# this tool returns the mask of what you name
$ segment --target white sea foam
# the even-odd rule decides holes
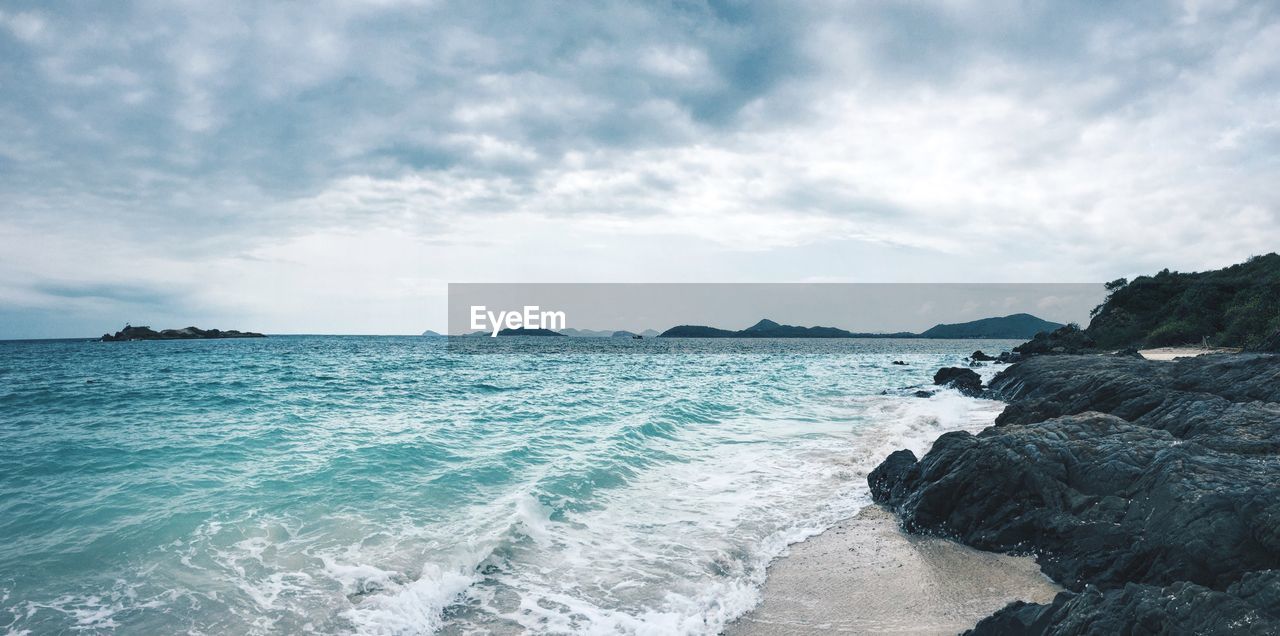
[[[764,422],[746,419],[699,433],[697,442],[679,435],[668,443],[683,449],[688,461],[646,473],[609,496],[602,507],[566,513],[563,519],[552,521],[545,506],[525,495],[512,502],[511,531],[533,541],[514,544],[494,572],[472,578],[460,572],[426,571],[420,580],[390,595],[377,597],[349,614],[360,630],[372,633],[415,633],[443,627],[441,612],[457,599],[466,601],[449,621],[459,629],[595,634],[713,634],[757,604],[767,565],[794,543],[819,533],[869,503],[864,476],[889,452],[906,447],[922,455],[939,434],[952,430],[976,431],[990,424],[1003,405],[944,390],[931,397],[866,396],[837,401],[816,416]]]
[[[345,613],[359,632],[370,634],[410,634],[436,631],[442,625],[442,611],[455,602],[459,596],[477,580],[475,574],[444,570],[435,566],[427,565],[417,580],[400,587],[392,593],[372,596]]]
[[[794,543],[826,529],[869,503],[865,476],[891,451],[907,447],[921,455],[940,433],[988,426],[1003,405],[942,390],[927,399],[879,393],[923,382],[937,365],[959,363],[956,353],[922,355],[909,366],[888,366],[901,352],[880,355],[657,358],[640,363],[614,357],[560,360],[568,381],[531,387],[514,380],[507,360],[483,358],[439,367],[448,371],[420,395],[407,391],[368,410],[362,402],[331,421],[327,391],[305,395],[297,404],[320,404],[290,427],[271,414],[257,427],[242,423],[225,443],[233,457],[242,444],[254,452],[233,470],[219,466],[229,485],[214,496],[186,492],[206,513],[194,523],[159,518],[163,539],[137,548],[103,580],[62,582],[42,598],[6,585],[0,603],[14,618],[8,630],[227,633],[313,632],[386,634],[453,633],[713,634],[758,603],[768,564]],[[213,430],[203,421],[183,431],[183,445]],[[415,378],[418,360],[397,361],[396,378]],[[495,381],[511,389],[476,393],[470,386]],[[976,369],[988,379],[996,366]]]
[[[537,481],[494,502],[468,510],[457,526],[470,529],[447,550],[435,550],[416,569],[397,552],[407,545],[442,545],[436,529],[401,527],[386,529],[394,538],[386,548],[368,547],[361,541],[333,546],[316,546],[296,521],[254,514],[242,519],[219,519],[205,524],[182,549],[182,563],[193,571],[203,571],[247,599],[251,605],[229,604],[228,611],[242,617],[249,631],[262,633],[303,626],[327,625],[331,630],[373,634],[429,634],[450,625],[459,631],[538,632],[593,634],[713,634],[758,604],[768,564],[792,544],[819,533],[869,503],[864,476],[888,453],[903,447],[922,454],[940,433],[951,430],[975,431],[989,425],[1003,405],[944,390],[928,398],[878,395],[833,399],[791,418],[770,414],[767,420],[742,418],[659,442],[679,450],[685,461],[645,472],[588,509],[567,511],[553,521],[553,510],[540,500]],[[122,594],[114,598],[63,598],[51,605],[72,615],[80,628],[95,630],[118,628],[114,615],[139,606]],[[325,606],[337,609],[344,623],[325,622]]]

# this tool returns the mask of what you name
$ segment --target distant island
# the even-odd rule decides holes
[[[1026,313],[1020,313],[1007,316],[981,319],[968,322],[952,324],[939,324],[921,333],[920,338],[955,339],[986,338],[1029,339],[1042,332],[1051,332],[1063,326],[1062,324],[1048,321]]]
[[[615,338],[642,339],[652,337],[656,337],[660,334],[653,329],[649,329],[639,333],[625,330],[614,331],[610,337]]]
[[[497,336],[524,336],[547,337],[567,337],[566,335],[552,330],[540,328],[507,328],[499,331]]]
[[[203,330],[193,326],[182,329],[166,329],[158,332],[147,326],[135,327],[127,324],[122,330],[118,331],[114,335],[104,334],[100,340],[104,342],[144,340],[171,340],[204,339],[255,338],[265,338],[264,334],[253,332],[243,332],[235,330],[221,330],[215,329]]]
[[[614,331],[602,330],[596,330],[569,328],[564,328],[559,331],[562,335],[573,337],[611,337]]]
[[[497,335],[502,336],[565,336],[575,338],[631,338],[638,335],[646,338],[660,336],[659,332],[650,328],[638,333],[622,330],[615,331],[566,328],[558,331],[543,329],[511,329],[507,328],[500,331]],[[459,334],[460,337],[490,337],[492,332],[482,331],[476,331],[467,333]],[[422,335],[426,337],[444,337],[444,335],[427,329]]]
[[[993,339],[1029,339],[1042,332],[1051,332],[1063,326],[1025,313],[1020,313],[1007,316],[988,318],[962,323],[937,325],[923,332],[865,333],[852,332],[838,328],[817,326],[811,327],[784,325],[765,318],[747,329],[735,331],[696,325],[682,325],[669,329],[658,336],[668,338],[905,338],[960,339],[986,338]]]
[[[659,335],[657,331],[650,329],[645,330],[641,332],[633,332],[625,330],[594,330],[586,329],[564,328],[559,331],[564,335],[577,338],[584,337],[619,338],[625,337],[629,338],[634,335],[641,335],[647,337],[654,337]]]

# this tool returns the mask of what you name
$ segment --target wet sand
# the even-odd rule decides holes
[[[873,505],[822,534],[790,547],[790,554],[770,566],[761,605],[726,628],[727,636],[768,636],[828,633],[882,634],[958,634],[1013,600],[1048,602],[1061,588],[1042,575],[1032,559],[982,552],[947,540],[910,536],[899,530],[896,519],[884,509]]]

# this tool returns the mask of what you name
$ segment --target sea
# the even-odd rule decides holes
[[[865,477],[888,453],[906,447],[921,454],[940,433],[988,427],[1003,405],[946,390],[917,398],[938,367],[962,364],[975,349],[999,353],[1017,341],[888,339],[808,340],[541,338],[468,339],[463,345],[425,337],[275,336],[263,339],[101,343],[87,340],[0,342],[0,633],[257,634],[299,633],[424,634],[433,633],[714,634],[758,603],[771,560],[871,503]],[[1000,365],[975,368],[988,379]]]

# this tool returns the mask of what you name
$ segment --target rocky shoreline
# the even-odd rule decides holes
[[[960,432],[944,434],[921,459],[908,451],[895,452],[867,477],[874,499],[896,513],[907,532],[946,537],[983,550],[1035,556],[1044,572],[1067,589],[1048,604],[1013,603],[979,623],[970,634],[1179,633],[1280,634],[1280,356],[1264,354],[1204,356],[1160,363],[1132,356],[1084,355],[1033,356],[1005,369],[981,392],[1009,404],[993,426],[976,435]],[[939,377],[940,383],[967,382],[955,372]]]

